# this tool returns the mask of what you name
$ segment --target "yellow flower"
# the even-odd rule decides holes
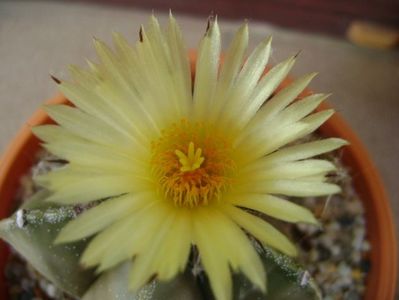
[[[133,47],[120,35],[114,35],[115,50],[96,40],[95,45],[100,60],[99,64],[89,63],[89,70],[71,67],[73,81],[60,83],[60,89],[75,106],[55,105],[46,107],[47,113],[60,125],[43,125],[33,130],[43,141],[47,150],[70,163],[37,179],[53,192],[50,201],[62,204],[84,204],[96,200],[104,200],[69,223],[60,233],[56,242],[65,243],[93,236],[81,259],[83,265],[105,271],[126,260],[133,260],[130,281],[131,289],[137,290],[156,274],[158,280],[168,280],[185,269],[192,245],[196,246],[217,300],[231,299],[232,285],[230,270],[243,272],[260,290],[265,290],[265,271],[255,249],[248,238],[248,234],[265,244],[291,256],[296,255],[296,248],[286,237],[259,216],[263,214],[289,222],[318,223],[310,211],[281,197],[285,196],[321,196],[339,192],[339,187],[326,181],[326,175],[335,169],[333,163],[313,157],[340,147],[345,141],[333,138],[298,144],[291,143],[314,131],[332,115],[331,110],[310,114],[327,96],[322,94],[311,95],[299,101],[293,102],[315,75],[301,77],[286,88],[274,95],[276,89],[295,63],[292,56],[263,75],[271,51],[270,38],[259,44],[246,60],[244,59],[248,41],[247,23],[239,28],[224,58],[224,63],[220,65],[221,43],[217,20],[212,20],[199,46],[195,77],[192,81],[187,53],[176,20],[170,15],[168,29],[163,33],[155,17],[151,17],[148,30],[140,29],[140,40]]]

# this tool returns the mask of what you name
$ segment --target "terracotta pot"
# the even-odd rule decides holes
[[[344,147],[342,154],[343,163],[350,169],[356,191],[361,197],[366,210],[368,237],[372,245],[371,256],[371,269],[367,278],[365,300],[389,300],[394,299],[397,271],[397,246],[392,216],[387,195],[384,190],[380,177],[370,158],[361,142],[340,116],[336,112],[322,127],[319,131],[324,137],[340,137],[350,142],[350,146]],[[9,216],[12,211],[14,199],[20,185],[20,178],[27,173],[35,160],[35,154],[40,148],[39,140],[31,134],[31,127],[39,124],[50,123],[51,121],[43,110],[38,110],[23,127],[12,142],[0,162],[0,219]],[[4,268],[8,253],[7,246],[1,241],[0,248],[0,270],[4,270]],[[8,299],[6,283],[3,272],[0,272],[0,299]],[[68,101],[60,94],[48,103],[62,103]],[[194,70],[195,54],[190,53],[192,67]],[[288,79],[281,85],[284,86],[292,80]],[[322,105],[321,109],[325,109],[329,105]]]

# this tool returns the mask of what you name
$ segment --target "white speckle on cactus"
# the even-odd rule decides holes
[[[23,209],[19,209],[16,213],[16,224],[18,228],[23,228],[25,224],[25,211]]]
[[[310,277],[310,273],[307,271],[303,272],[300,282],[300,285],[303,286],[307,285],[309,281]]]

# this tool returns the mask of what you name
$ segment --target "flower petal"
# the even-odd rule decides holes
[[[268,128],[255,132],[245,139],[239,142],[236,146],[246,150],[245,157],[242,157],[241,163],[244,165],[249,163],[271,153],[275,151],[281,147],[302,137],[309,131],[309,125],[301,122],[296,123],[280,127]]]
[[[95,168],[108,167],[125,170],[129,167],[129,171],[137,170],[136,167],[141,167],[149,161],[148,157],[148,153],[144,153],[135,147],[126,147],[115,144],[101,145],[87,140],[75,135],[59,126],[53,125],[42,125],[32,129],[35,135],[47,143],[42,145],[51,153],[72,163],[85,166],[91,165]]]
[[[56,239],[55,244],[75,241],[84,238],[88,237],[106,228],[119,219],[123,218],[130,214],[134,211],[143,207],[146,203],[145,198],[144,199],[138,195],[127,194],[127,195],[122,196],[110,199],[105,201],[83,213],[73,220],[68,223],[60,232]]]
[[[226,250],[226,246],[220,238],[220,228],[209,225],[209,220],[213,226],[215,221],[220,221],[216,219],[207,217],[203,212],[200,217],[197,210],[193,223],[193,234],[194,242],[197,246],[200,254],[202,264],[209,279],[212,290],[217,300],[230,300],[232,293],[232,282],[227,255],[231,255],[232,253],[229,248],[227,251],[220,251],[222,248]],[[207,230],[211,227],[211,231]]]
[[[311,159],[307,160],[282,163],[272,164],[273,160],[271,160],[269,165],[262,164],[250,167],[240,175],[247,181],[260,181],[278,179],[300,179],[304,177],[319,175],[324,175],[328,173],[336,170],[335,165],[330,162],[325,160],[315,159]]]
[[[156,275],[158,269],[157,263],[159,263],[159,256],[163,255],[159,250],[165,241],[167,234],[171,228],[176,218],[177,213],[175,209],[170,209],[168,214],[165,215],[162,221],[162,226],[158,227],[158,230],[154,232],[151,237],[151,242],[143,249],[144,253],[137,255],[133,263],[130,275],[129,282],[129,288],[136,291],[150,280],[152,276]],[[178,267],[176,263],[172,271],[173,275],[178,271]],[[166,274],[161,274],[163,278]]]
[[[260,194],[249,194],[247,195],[238,195],[234,197],[230,200],[232,204],[250,209],[255,210],[277,219],[285,221],[294,223],[301,222],[317,225],[319,224],[311,212],[311,211],[305,208],[290,201],[270,195]]]
[[[263,168],[271,164],[305,159],[319,155],[328,152],[332,151],[341,147],[348,144],[348,142],[342,139],[336,138],[330,138],[326,139],[290,146],[286,147],[267,156],[258,161],[253,162],[252,167],[256,167]]]
[[[127,243],[134,243],[136,247],[142,247],[141,243],[137,243],[137,238],[140,237],[147,236],[141,234],[153,233],[150,229],[137,226],[137,221],[146,220],[157,221],[153,216],[159,216],[159,214],[147,214],[158,202],[149,195],[146,206],[128,216],[119,220],[94,237],[86,248],[82,256],[81,261],[82,264],[87,267],[93,267],[101,263],[105,260],[117,261],[113,266],[122,261],[133,257],[134,253],[130,248],[126,247]],[[105,255],[108,254],[110,249],[113,254],[110,256]],[[157,213],[161,212],[161,209],[156,209]],[[108,268],[101,267],[102,271]],[[146,216],[146,218],[142,218],[142,216]],[[149,223],[143,223],[144,225]]]
[[[181,31],[174,17],[170,12],[169,19],[169,23],[166,35],[168,45],[171,57],[171,63],[175,71],[173,76],[175,87],[180,98],[182,103],[187,102],[186,107],[192,100],[192,89],[191,74],[190,67],[187,55],[187,51],[183,40]]]
[[[295,102],[282,111],[278,116],[280,121],[287,124],[299,121],[310,113],[319,106],[320,103],[326,99],[330,95],[320,94],[313,94]]]
[[[67,204],[85,203],[110,197],[116,196],[130,192],[137,192],[141,190],[150,189],[150,179],[140,177],[139,173],[134,172],[130,173],[124,172],[104,172],[83,167],[81,168],[68,165],[69,166],[54,171],[51,173],[36,177],[35,181],[44,186],[47,186],[53,194],[48,197],[46,201]]]
[[[263,76],[257,85],[255,89],[250,97],[250,102],[248,106],[242,111],[241,118],[243,124],[247,124],[253,117],[262,105],[270,96],[276,89],[287,75],[293,66],[295,62],[295,57],[293,56],[275,66]]]
[[[228,100],[225,104],[224,108],[222,109],[221,120],[227,119],[228,126],[232,126],[232,125],[241,127],[242,125],[241,117],[243,109],[248,106],[248,102],[250,101],[250,97],[261,76],[263,73],[269,58],[271,51],[271,38],[268,38],[257,46],[248,58],[237,77],[231,90],[228,96]]]
[[[255,193],[282,194],[281,195],[301,197],[321,196],[339,193],[341,189],[338,185],[330,183],[320,182],[312,180],[272,180],[261,182],[249,183],[241,186],[240,190],[251,191]]]
[[[197,57],[193,99],[193,114],[200,120],[204,119],[208,113],[215,90],[217,81],[217,76],[218,72],[221,47],[220,33],[218,24],[216,19],[210,21],[209,27],[206,32],[200,44]]]
[[[327,110],[321,111],[310,115],[305,118],[304,118],[300,121],[303,122],[309,125],[306,135],[314,131],[318,128],[325,122],[334,114],[334,110],[333,109],[329,109]]]
[[[163,249],[163,255],[157,255],[154,262],[156,265],[157,276],[159,280],[170,280],[178,271],[182,272],[185,270],[191,249],[192,237],[191,215],[188,210],[183,212],[179,212],[175,220],[171,225],[168,232],[165,237],[164,241],[158,249]]]
[[[261,109],[259,113],[259,118],[268,119],[272,118],[279,112],[296,99],[296,98],[305,88],[317,74],[312,72],[311,74],[305,75],[299,78],[294,81],[287,87],[282,90],[275,96],[266,103]]]
[[[228,49],[223,63],[221,67],[220,74],[218,80],[217,87],[214,99],[214,104],[210,112],[210,117],[212,122],[216,121],[218,118],[222,108],[228,99],[229,92],[233,86],[236,79],[238,73],[242,66],[243,62],[243,58],[248,45],[248,24],[244,23],[238,30],[235,35]]]
[[[243,136],[247,135],[253,132],[253,131],[260,130],[266,126],[264,125],[270,122],[288,105],[297,98],[297,97],[305,88],[316,75],[316,72],[308,75],[303,76],[297,79],[293,82],[287,87],[282,90],[270,100],[266,102],[264,106],[258,111],[254,117],[249,123],[243,132]]]
[[[150,17],[148,32],[141,29],[142,44],[138,45],[139,48],[145,51],[140,53],[146,58],[147,67],[151,70],[152,80],[157,82],[156,88],[152,85],[153,89],[158,91],[158,99],[162,99],[160,105],[165,105],[168,110],[168,115],[171,121],[184,117],[187,117],[189,106],[191,103],[191,96],[189,93],[189,85],[183,85],[183,90],[180,91],[182,86],[181,82],[185,83],[192,78],[186,70],[178,69],[172,60],[172,54],[171,50],[176,50],[175,47],[169,48],[166,38],[163,34],[157,19],[153,16]],[[175,22],[173,22],[173,17],[169,17],[175,39],[180,37],[176,35],[178,29]],[[180,53],[183,55],[178,62],[180,62],[187,57],[186,53]],[[184,66],[188,67],[187,62]],[[147,86],[150,87],[150,81]],[[176,49],[181,51],[183,49]]]
[[[240,226],[247,231],[257,239],[266,245],[270,246],[288,255],[293,256],[297,256],[297,251],[295,246],[289,241],[287,237],[276,229],[271,225],[265,221],[239,208],[235,207],[231,205],[225,205],[223,208],[224,212],[235,222]]]
[[[215,235],[214,239],[220,241],[217,245],[221,243],[219,252],[227,257],[230,265],[235,272],[240,271],[248,277],[255,286],[264,292],[266,291],[266,275],[259,256],[248,237],[237,224],[230,219],[223,211],[215,210],[212,214],[205,212],[210,219],[203,218],[207,222],[206,232],[214,232],[216,227],[219,231]],[[220,240],[220,233],[223,233],[223,241]],[[216,249],[216,243],[213,243]],[[234,247],[234,252],[230,251],[233,249]]]
[[[51,118],[64,128],[65,128],[72,133],[85,139],[101,144],[115,144],[123,146],[134,141],[133,139],[128,138],[122,133],[106,124],[102,121],[77,109],[66,105],[45,105],[45,110]],[[134,144],[137,146],[141,146],[140,142],[139,144]]]

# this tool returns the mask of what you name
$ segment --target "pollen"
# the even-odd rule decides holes
[[[217,131],[209,125],[202,123],[191,123],[183,119],[180,123],[174,124],[169,128],[163,131],[161,137],[152,144],[153,155],[151,163],[153,167],[156,183],[160,192],[164,194],[164,198],[168,201],[172,201],[175,205],[193,208],[200,205],[207,205],[213,201],[219,201],[222,193],[226,191],[230,188],[235,172],[235,165],[232,153],[232,143],[227,135]]]

